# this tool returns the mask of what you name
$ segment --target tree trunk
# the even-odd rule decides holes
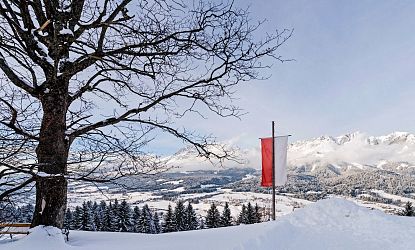
[[[59,177],[47,178],[43,177],[36,182],[36,201],[35,210],[31,227],[34,227],[40,225],[55,226],[53,227],[63,228],[64,217],[66,208],[67,190],[67,180],[63,177]]]
[[[69,141],[65,138],[66,122],[66,110],[67,96],[64,89],[49,90],[41,99],[43,110],[43,116],[40,133],[40,140],[36,151],[39,167],[39,172],[43,172],[36,181],[36,201],[35,210],[31,227],[39,225],[56,226],[54,227],[63,228],[64,217],[67,201],[67,181],[64,176],[67,171],[67,163],[69,147]]]

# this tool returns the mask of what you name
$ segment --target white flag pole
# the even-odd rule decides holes
[[[272,220],[276,221],[275,220],[275,198],[275,123],[276,122],[272,121]]]

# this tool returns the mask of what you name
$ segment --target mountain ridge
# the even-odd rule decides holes
[[[390,133],[386,135],[376,136],[370,136],[365,133],[358,131],[349,133],[335,137],[327,135],[322,136],[309,139],[296,141],[290,144],[290,146],[294,145],[308,142],[313,141],[332,141],[339,145],[352,141],[352,140],[362,136],[366,137],[367,142],[372,145],[385,144],[390,144],[406,142],[413,144],[415,144],[415,134],[407,132],[403,132],[397,131]]]
[[[367,170],[376,169],[396,171],[402,173],[415,173],[415,134],[407,132],[393,132],[386,135],[374,136],[359,131],[338,136],[330,136],[326,135],[306,140],[300,140],[291,143],[288,148],[288,159],[287,163],[290,171],[299,172],[311,172],[323,169],[330,169],[335,170],[340,174],[346,171],[355,170]],[[177,157],[173,157],[173,162],[183,170],[217,169],[217,166],[209,166],[209,163],[200,158],[194,156],[190,153],[183,150]],[[237,152],[241,158],[245,161],[243,165],[232,162],[225,163],[225,167],[251,167],[257,169],[261,169],[261,152],[259,147],[238,149]]]

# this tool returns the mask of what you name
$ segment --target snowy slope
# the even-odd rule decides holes
[[[124,233],[83,232],[71,232],[69,242],[65,243],[61,234],[52,228],[37,227],[29,236],[11,243],[0,242],[0,250],[23,250],[27,249],[36,250],[110,250],[120,249],[125,250],[139,249],[143,250],[152,249],[167,249],[171,250],[194,249],[242,249],[246,250],[263,249],[363,249],[367,250],[374,249],[412,249],[415,244],[415,218],[401,217],[387,215],[382,212],[361,207],[352,202],[339,199],[327,199],[307,206],[279,219],[275,222],[271,222],[251,225],[245,225],[225,228],[173,233],[157,235],[151,235]]]

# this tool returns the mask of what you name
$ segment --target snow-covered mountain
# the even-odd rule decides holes
[[[357,132],[336,137],[324,136],[310,140],[298,141],[290,145],[289,150],[288,163],[291,170],[298,171],[318,171],[327,168],[340,172],[359,169],[365,170],[376,169],[380,169],[396,171],[411,171],[415,166],[415,135],[404,132],[395,132],[388,135],[376,137],[368,135],[364,133]]]
[[[361,170],[379,169],[404,172],[415,172],[415,135],[407,132],[394,132],[390,134],[376,137],[360,132],[356,132],[336,137],[328,136],[323,136],[313,139],[294,142],[289,146],[288,153],[288,163],[290,171],[299,172],[314,172],[330,170],[332,172],[339,174],[346,171]],[[177,157],[173,157],[173,161],[175,165],[180,166],[180,171],[186,170],[211,169],[216,168],[208,162],[194,157],[189,157],[190,153],[184,150]],[[225,163],[225,166],[234,167],[240,166],[260,169],[261,165],[260,147],[246,149],[240,149],[238,155],[246,163],[238,165],[232,162]]]

